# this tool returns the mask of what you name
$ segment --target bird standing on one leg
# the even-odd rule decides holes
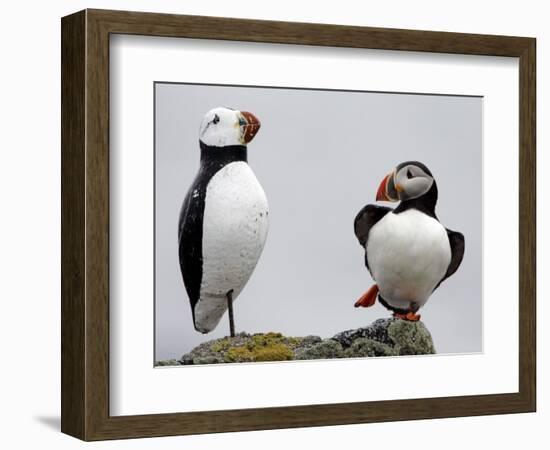
[[[206,114],[200,126],[200,143],[201,155],[199,172],[188,191],[181,209],[178,232],[180,266],[183,279],[190,301],[195,329],[202,333],[208,333],[216,327],[225,311],[229,309],[230,334],[234,336],[233,302],[241,292],[255,268],[264,246],[268,229],[268,205],[266,195],[247,162],[247,144],[254,138],[260,127],[260,122],[252,113],[225,108],[215,108]]]
[[[394,209],[373,205],[366,205],[356,216],[354,224],[355,234],[361,244],[365,249],[365,264],[376,283],[355,303],[356,307],[368,307],[374,304],[377,297],[382,305],[393,312],[395,317],[413,321],[419,320],[421,316],[416,313],[427,301],[435,289],[447,278],[456,272],[462,261],[465,246],[464,237],[461,233],[446,229],[439,221],[435,213],[435,208],[438,197],[437,185],[430,171],[423,163],[410,161],[399,165],[383,179],[377,191],[376,201],[402,202]]]

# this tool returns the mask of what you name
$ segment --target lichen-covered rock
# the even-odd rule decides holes
[[[390,356],[397,356],[398,354],[397,350],[393,347],[387,344],[379,342],[369,338],[357,338],[344,352],[344,357],[367,357]]]
[[[224,358],[220,356],[213,355],[209,355],[201,356],[199,355],[190,360],[188,359],[186,360],[188,365],[189,364],[216,364],[225,362]]]
[[[302,348],[296,351],[294,359],[301,360],[328,359],[343,357],[343,349],[340,343],[332,339],[327,339],[305,348]]]
[[[281,361],[293,359],[293,352],[290,346],[284,343],[271,343],[260,345],[254,344],[250,345],[230,348],[227,353],[226,358],[226,362],[247,362],[270,361]]]
[[[322,339],[318,336],[313,335],[309,335],[302,338],[300,345],[299,343],[299,347],[308,347],[318,343],[322,341]]]
[[[396,319],[390,318],[382,318],[374,321],[373,323],[366,327],[348,330],[339,333],[332,337],[340,343],[345,348],[350,347],[356,339],[363,338],[367,338],[384,344],[393,345],[393,344],[388,335],[388,326]]]
[[[394,346],[400,355],[410,355],[435,354],[436,352],[430,332],[421,321],[413,322],[402,320],[394,320],[388,327],[388,335],[390,340],[394,342]]]
[[[350,349],[357,340],[366,339],[379,343],[391,348],[391,354],[376,354],[375,356],[411,355],[432,354],[436,353],[434,345],[429,331],[421,321],[414,322],[395,318],[376,319],[371,325],[366,327],[344,331],[336,335],[332,338],[340,343],[345,350]],[[384,347],[377,347],[377,351],[371,350],[375,353],[384,353],[388,349]],[[361,351],[366,351],[366,346],[374,344],[365,344],[363,340]],[[345,354],[349,355],[355,351],[351,350]]]
[[[179,361],[175,359],[171,359],[167,360],[163,360],[157,361],[155,363],[156,366],[174,366],[181,365],[180,361]]]
[[[208,364],[250,362],[327,359],[353,357],[372,357],[387,356],[433,354],[435,350],[430,333],[421,321],[411,322],[394,318],[377,319],[369,326],[341,332],[328,339],[322,339],[318,336],[289,337],[273,332],[252,334],[240,333],[233,337],[226,337],[205,342],[196,347],[190,352],[182,356],[180,360],[157,361],[156,365],[160,366],[175,365]]]
[[[305,338],[287,337],[279,333],[270,332],[253,334],[240,333],[233,337],[227,337],[202,343],[181,358],[182,364],[207,364],[245,362],[278,361],[293,360],[295,349],[309,346],[319,338],[309,336]]]

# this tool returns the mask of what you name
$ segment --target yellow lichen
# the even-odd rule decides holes
[[[228,348],[225,357],[226,361],[231,362],[244,362],[267,361],[280,361],[293,359],[293,352],[291,347],[285,342],[285,338],[279,333],[268,333],[266,334],[259,334],[252,336],[250,340],[243,345],[235,347]]]
[[[211,346],[212,351],[217,352],[217,353],[226,351],[230,346],[230,342],[228,338],[223,338],[216,342]]]
[[[292,348],[294,348],[298,346],[302,341],[302,339],[301,338],[291,337],[287,337],[286,340],[287,345]]]
[[[274,345],[264,347],[255,350],[254,361],[278,361],[289,360],[293,359],[293,351],[287,346],[283,344],[272,344]]]
[[[227,351],[225,359],[229,362],[252,362],[254,361],[252,352],[246,347],[233,347]]]

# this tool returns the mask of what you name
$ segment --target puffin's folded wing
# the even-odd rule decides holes
[[[449,277],[455,273],[459,267],[462,261],[465,249],[465,240],[463,234],[459,232],[457,232],[447,229],[447,232],[450,244],[451,250],[451,261],[447,270],[445,277],[440,281],[442,281]]]
[[[393,210],[391,208],[374,205],[367,205],[356,216],[354,223],[354,228],[355,234],[361,246],[366,248],[366,244],[370,230],[373,226],[389,212]]]
[[[204,196],[202,193],[206,190],[196,183],[194,183],[189,190],[183,203],[178,224],[178,250],[180,267],[184,283],[190,302],[194,321],[194,308],[200,297],[200,289],[202,278],[202,267],[203,263],[202,250],[203,225],[204,207]],[[193,192],[199,194],[194,197]]]

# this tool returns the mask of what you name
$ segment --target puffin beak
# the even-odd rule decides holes
[[[402,190],[401,186],[394,186],[394,171],[385,176],[378,188],[376,196],[376,201],[384,201],[395,202],[399,200],[399,194]]]
[[[255,136],[261,127],[261,123],[255,115],[249,112],[245,111],[241,111],[239,117],[239,124],[242,129],[242,138],[245,144],[248,144]]]
[[[389,174],[384,177],[384,178],[380,184],[377,191],[376,197],[376,201],[391,201],[387,194],[387,185],[389,177],[393,174]]]

